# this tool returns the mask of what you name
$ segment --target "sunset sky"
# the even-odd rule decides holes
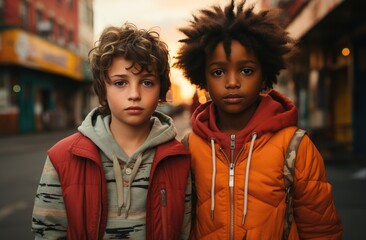
[[[156,27],[162,38],[169,46],[171,58],[172,60],[179,46],[178,41],[182,36],[177,29],[178,28],[187,24],[188,20],[192,20],[191,15],[199,9],[216,4],[220,2],[225,5],[228,2],[217,0],[94,0],[94,19],[95,23],[94,28],[96,39],[100,34],[105,26],[112,25],[120,25],[127,21],[135,24],[141,28],[149,28]],[[194,91],[194,89],[182,75],[179,70],[172,68],[172,81],[180,85],[182,97],[185,98],[190,99]]]

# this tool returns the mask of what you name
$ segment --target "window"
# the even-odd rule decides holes
[[[49,39],[47,40],[52,40],[54,39],[53,35],[53,31],[54,25],[53,27],[54,22],[53,18],[45,19],[43,15],[42,8],[37,8],[35,14],[35,20],[36,24],[37,34],[44,38]]]
[[[49,18],[50,28],[48,33],[46,33],[47,35],[46,34],[47,39],[53,41],[55,40],[54,36],[55,32],[55,22],[54,18]]]
[[[70,10],[73,9],[73,0],[66,0],[67,2],[67,4]]]
[[[17,97],[20,91],[22,91],[21,87],[16,79],[18,78],[10,72],[6,71],[1,73],[0,74],[0,109],[8,109],[12,107],[16,107],[18,105],[17,102]]]
[[[0,109],[3,108],[8,107],[10,103],[10,97],[9,95],[11,87],[10,86],[10,80],[8,75],[7,72],[3,72],[1,73],[0,74]]]
[[[41,10],[40,9],[36,9],[35,14],[35,21],[38,35],[39,33],[40,35],[42,30],[40,25],[41,24],[43,15]]]
[[[72,30],[70,30],[69,29],[68,34],[67,42],[72,44],[74,39],[72,38],[74,38],[74,34]]]
[[[76,51],[77,49],[76,44],[74,42],[74,34],[73,30],[69,30],[68,32],[67,41],[67,47],[72,51]]]
[[[39,9],[37,9],[35,15],[35,19],[37,24],[38,23],[42,21],[42,11]]]
[[[29,25],[28,22],[29,24],[29,5],[27,0],[22,0],[20,3],[20,14],[21,26],[25,28],[26,29],[28,29]]]
[[[59,45],[64,46],[65,44],[64,29],[63,25],[61,24],[59,24],[58,27],[57,42]]]
[[[4,21],[4,0],[0,0],[0,23],[1,25]]]
[[[63,33],[64,35],[63,31],[63,27],[62,24],[59,24],[58,29],[58,36],[59,38],[63,38]]]

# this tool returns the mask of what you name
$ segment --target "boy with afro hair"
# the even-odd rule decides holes
[[[278,23],[276,15],[270,11],[253,12],[253,6],[245,7],[245,0],[236,4],[232,1],[222,9],[219,5],[200,10],[189,24],[179,30],[185,35],[174,66],[183,70],[185,76],[199,88],[207,90],[212,100],[199,106],[192,115],[192,130],[186,138],[191,154],[191,165],[196,195],[195,216],[192,236],[197,239],[342,239],[342,227],[333,199],[331,185],[326,181],[325,169],[322,157],[307,135],[302,138],[297,154],[292,192],[293,200],[290,211],[293,211],[293,220],[288,229],[285,228],[287,207],[284,174],[285,155],[291,138],[297,129],[297,111],[295,105],[283,95],[272,89],[280,70],[286,68],[286,55],[293,49],[295,43]]]

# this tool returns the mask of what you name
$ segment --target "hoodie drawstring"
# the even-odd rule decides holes
[[[244,225],[247,212],[248,196],[249,173],[250,169],[250,165],[255,141],[257,137],[257,133],[253,132],[255,133],[252,133],[252,137],[248,156],[248,159],[246,167],[246,171],[244,189],[244,206],[242,220],[242,225]],[[214,219],[215,201],[215,191],[216,165],[216,161],[215,144],[214,139],[211,139],[212,160],[212,173],[211,194],[211,216],[212,220]]]
[[[113,168],[116,181],[117,191],[117,198],[118,212],[118,216],[121,216],[121,211],[124,204],[124,198],[123,194],[124,190],[123,178],[120,165],[117,158],[115,154],[113,152],[112,156],[113,164]],[[127,193],[127,200],[126,207],[125,218],[127,218],[130,207],[131,199],[131,186],[134,179],[141,164],[142,160],[142,152],[137,158],[137,159],[132,170]]]
[[[117,198],[118,212],[118,216],[120,216],[123,205],[124,200],[123,199],[123,190],[124,186],[123,185],[123,179],[121,171],[121,168],[117,158],[115,154],[113,152],[112,156],[113,164],[113,168],[116,181],[117,193]]]
[[[131,175],[128,187],[126,208],[125,217],[126,218],[127,218],[130,207],[131,199],[131,193],[130,195],[131,190],[131,186],[134,179],[141,164],[142,160],[142,154],[141,152],[138,156],[131,173]]]
[[[211,143],[212,157],[212,177],[211,194],[211,218],[213,221],[214,217],[215,201],[215,193],[216,169],[216,159],[215,148],[215,144],[214,139],[211,139]]]
[[[247,164],[246,169],[245,181],[244,190],[244,205],[242,221],[242,225],[244,225],[247,212],[248,194],[248,188],[249,176],[250,164],[251,162],[253,149],[255,140],[257,137],[257,133],[252,133],[252,138],[249,151]]]

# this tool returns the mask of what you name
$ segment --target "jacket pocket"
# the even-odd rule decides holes
[[[163,236],[163,240],[168,240],[168,220],[167,203],[167,193],[165,188],[163,188],[160,190],[161,196],[161,212],[162,226]]]

